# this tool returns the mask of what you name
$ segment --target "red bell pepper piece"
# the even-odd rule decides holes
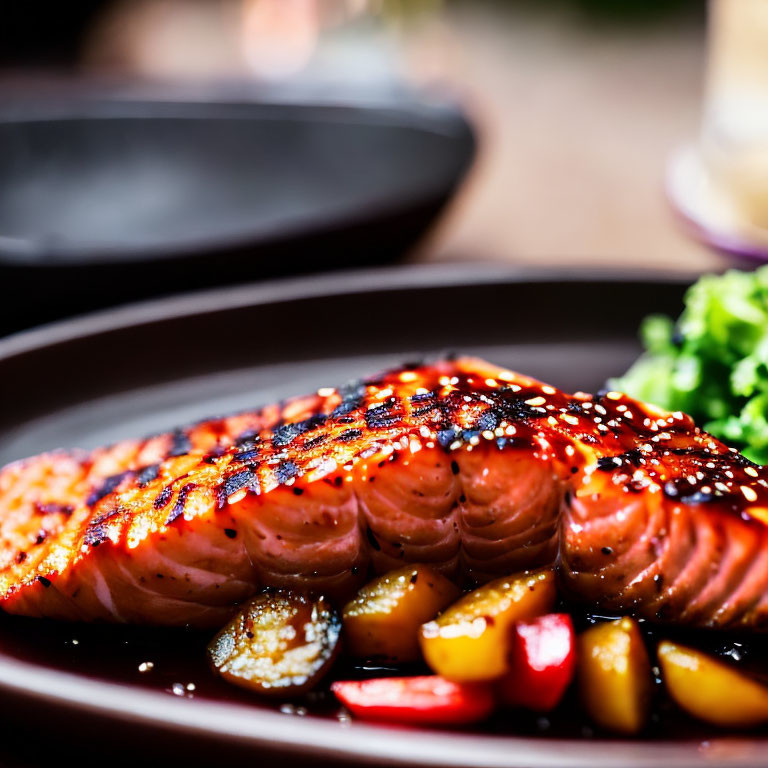
[[[570,616],[566,614],[548,614],[527,622],[518,622],[514,625],[509,657],[510,671],[498,682],[501,700],[509,706],[522,707],[540,712],[550,711],[559,703],[574,675],[576,656],[575,634]]]
[[[439,676],[412,677],[371,679],[359,681],[343,681],[332,683],[331,690],[352,714],[363,719],[412,724],[465,724],[479,721],[489,716],[494,707],[494,696],[491,686],[484,684],[465,684],[449,681]]]

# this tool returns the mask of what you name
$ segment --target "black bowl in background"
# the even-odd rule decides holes
[[[454,103],[421,100],[401,95],[372,104],[288,100],[225,102],[97,99],[6,105],[0,111],[0,332],[134,299],[294,273],[382,263],[396,259],[426,231],[466,172],[474,153],[474,134]]]

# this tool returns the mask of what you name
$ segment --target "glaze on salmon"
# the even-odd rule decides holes
[[[616,392],[572,395],[473,358],[389,371],[371,379],[251,413],[206,422],[144,441],[128,441],[89,454],[53,453],[12,464],[0,472],[0,598],[7,612],[54,618],[216,626],[226,621],[234,606],[263,586],[297,587],[345,597],[368,577],[407,562],[429,562],[462,583],[476,583],[527,568],[556,563],[565,593],[600,610],[634,613],[651,619],[702,626],[768,626],[768,473],[702,431],[681,413],[666,413]]]

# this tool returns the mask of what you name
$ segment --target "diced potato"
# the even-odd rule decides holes
[[[619,733],[632,734],[639,732],[645,725],[649,709],[652,685],[649,662],[642,635],[636,622],[628,617],[617,620],[599,624],[587,630],[579,637],[578,672],[581,698],[590,717],[600,726]]]
[[[696,650],[669,642],[661,642],[658,648],[658,655],[666,687],[671,697],[683,709],[695,717],[720,726],[735,727],[749,727],[768,721],[768,688],[728,665]]]
[[[311,688],[327,671],[338,652],[341,623],[339,615],[325,598],[311,599],[304,595],[286,590],[268,590],[259,595],[244,606],[232,620],[222,629],[208,646],[209,660],[215,670],[228,682],[268,695],[284,696],[300,694]]]
[[[434,617],[444,608],[458,597],[460,591],[451,581],[428,565],[414,565],[395,570],[376,579],[362,588],[354,599],[347,604],[343,611],[343,626],[346,648],[352,655],[364,658],[380,658],[401,662],[418,660],[420,656],[418,636],[420,626]]]
[[[510,628],[514,621],[530,619],[550,611],[556,599],[555,574],[550,570],[539,570],[493,581],[462,598],[437,618],[422,627],[420,637],[422,652],[427,663],[438,674],[457,682],[489,680],[502,676],[508,670],[508,659],[511,637]]]

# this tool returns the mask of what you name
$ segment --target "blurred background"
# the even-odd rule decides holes
[[[715,0],[709,10],[702,0],[192,0],[82,0],[29,7],[18,2],[5,8],[0,26],[0,119],[13,127],[0,154],[0,280],[7,288],[5,328],[179,288],[373,263],[482,261],[556,270],[633,268],[695,274],[724,267],[761,246],[760,161],[754,152],[744,161],[742,126],[722,122],[723,105],[751,77],[754,95],[741,99],[753,125],[750,97],[766,91],[761,38],[749,44],[749,33],[767,22],[764,0]],[[185,190],[210,186],[210,194],[160,217],[177,188],[145,170],[136,188],[126,181],[143,160],[131,142],[147,140],[148,127],[138,139],[119,130],[106,140],[106,122],[136,119],[191,117],[168,110],[168,104],[204,106],[238,107],[237,119],[276,123],[275,112],[247,113],[247,105],[314,108],[286,118],[303,125],[290,146],[287,123],[266,138],[255,128],[244,135],[200,129],[190,138],[169,129],[163,144],[150,139],[155,155],[185,164],[230,146],[227,156],[183,176]],[[388,139],[316,138],[332,107],[334,124],[389,126]],[[18,307],[18,296],[40,284],[57,287],[28,317]],[[702,209],[717,209],[715,219],[729,204],[734,210],[710,232],[699,219]],[[177,230],[141,240],[158,222],[175,217]],[[715,177],[728,202],[699,199]],[[102,121],[99,136],[72,126],[95,116]],[[311,207],[315,217],[297,222],[284,212]],[[224,179],[219,193],[214,179],[224,165],[237,181]],[[54,120],[70,126],[45,134],[39,123]],[[130,230],[130,246],[109,239],[122,228]],[[318,206],[343,188],[338,209]],[[249,135],[265,154],[252,165]],[[122,293],[137,265],[141,264],[139,284]],[[165,272],[159,267],[173,250],[182,256]],[[90,168],[95,163],[112,168],[107,180]],[[419,129],[426,137],[422,145],[404,133]],[[259,206],[276,209],[259,225]],[[131,212],[138,196],[144,201],[141,215]],[[241,227],[231,245],[227,227]],[[265,188],[259,195],[246,188],[259,182]],[[97,236],[83,232],[98,219]],[[311,239],[328,222],[321,241]]]

